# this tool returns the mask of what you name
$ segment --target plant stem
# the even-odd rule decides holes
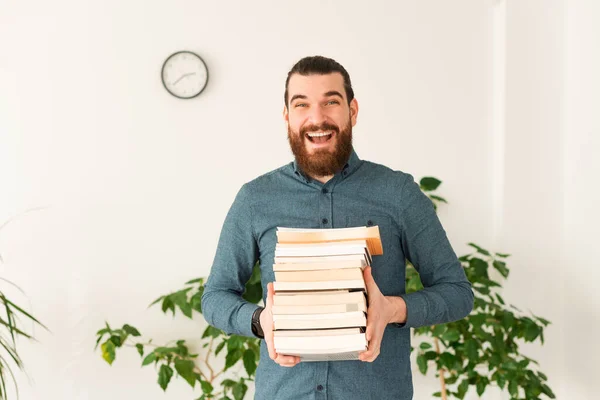
[[[212,385],[212,383],[216,376],[215,377],[214,371],[208,362],[209,357],[211,354],[213,345],[214,337],[211,336],[210,342],[207,350],[205,359],[204,361],[208,369],[209,369],[211,378],[208,380]]]
[[[444,375],[444,369],[440,368],[438,372],[439,372],[440,379],[441,385],[441,396],[442,400],[447,400],[447,396],[445,380]],[[440,354],[440,350],[438,338],[434,336],[434,342],[436,350],[437,353]]]

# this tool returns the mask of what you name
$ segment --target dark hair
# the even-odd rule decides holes
[[[288,105],[288,86],[290,78],[293,74],[297,74],[305,76],[316,74],[323,75],[331,73],[338,72],[342,75],[348,104],[353,100],[354,95],[349,74],[344,67],[335,60],[321,56],[311,56],[303,58],[296,63],[288,73],[285,85],[284,101],[286,108]]]

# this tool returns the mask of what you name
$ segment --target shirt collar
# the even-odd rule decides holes
[[[360,165],[361,161],[353,147],[348,161],[343,168],[342,170],[335,175],[341,174],[343,179],[351,174]],[[294,173],[304,178],[308,182],[310,181],[310,177],[306,176],[302,171],[299,166],[296,159],[294,159],[293,164]]]

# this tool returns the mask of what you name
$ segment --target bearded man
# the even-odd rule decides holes
[[[410,174],[359,158],[352,145],[352,129],[356,123],[359,110],[348,71],[336,61],[322,56],[312,56],[299,60],[288,73],[285,89],[283,114],[294,161],[244,184],[239,191],[225,219],[213,264],[202,298],[203,315],[209,323],[227,333],[261,338],[260,359],[255,382],[255,400],[336,399],[410,400],[414,396],[410,360],[410,328],[445,323],[465,318],[473,309],[473,291],[430,201],[422,192]],[[378,225],[384,253],[374,258],[371,266],[363,271],[369,297],[366,334],[369,348],[360,354],[359,360],[302,362],[297,357],[276,352],[273,345],[273,267],[277,226],[323,229]],[[256,261],[260,261],[264,308],[248,302],[241,298]],[[409,294],[405,293],[406,262],[408,258],[419,272],[425,290]]]

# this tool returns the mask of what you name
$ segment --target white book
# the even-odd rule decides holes
[[[351,280],[320,281],[289,282],[273,282],[274,292],[293,291],[323,290],[338,289],[353,289],[366,290],[366,286],[363,279],[355,279]]]

